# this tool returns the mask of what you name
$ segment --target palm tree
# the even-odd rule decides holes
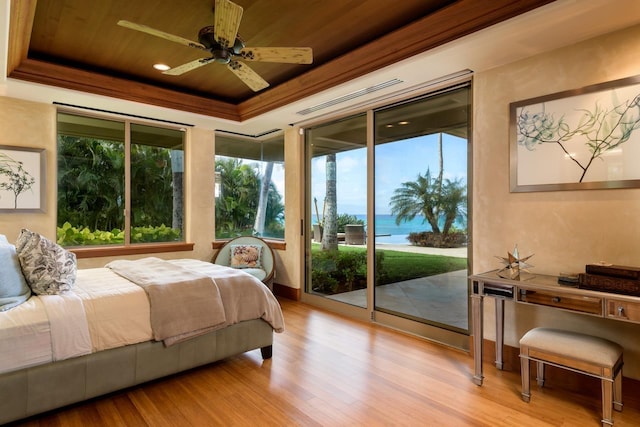
[[[59,135],[58,140],[58,226],[68,222],[77,227],[88,227],[92,229],[108,230],[124,228],[124,201],[125,197],[124,182],[125,165],[123,143],[89,138]]]
[[[173,224],[174,214],[174,187],[180,183],[174,183],[170,150],[163,147],[158,147],[142,144],[131,144],[130,152],[131,156],[131,177],[130,181],[131,189],[131,226],[158,226],[162,224],[169,225]]]
[[[268,196],[271,184],[274,162],[267,162],[265,166],[265,171],[261,179],[259,198],[256,216],[254,224],[254,230],[258,236],[263,235],[265,230]]]
[[[395,190],[391,200],[391,213],[396,216],[396,224],[414,219],[417,215],[422,214],[431,227],[433,233],[445,235],[449,233],[458,215],[466,213],[466,191],[464,183],[460,180],[452,181],[448,179],[432,178],[428,168],[425,175],[418,174],[417,181],[403,182],[401,187]],[[442,218],[444,221],[441,229],[439,224]]]
[[[183,230],[184,216],[184,154],[183,150],[174,150],[176,149],[170,151],[172,178],[171,177],[172,196],[172,228],[180,230]]]
[[[231,158],[217,158],[215,170],[220,173],[222,178],[220,197],[216,201],[216,233],[230,233],[230,235],[241,234],[252,234],[256,211],[258,206],[260,180],[258,174],[252,166],[242,163],[241,159]]]
[[[327,154],[326,163],[326,214],[324,217],[324,228],[322,238],[322,250],[338,250],[337,229],[337,201],[336,180],[337,176],[336,171],[336,153]]]
[[[396,189],[390,201],[391,205],[391,214],[396,216],[396,224],[398,225],[404,221],[412,221],[417,215],[422,214],[434,233],[440,233],[439,221],[440,215],[439,193],[440,185],[439,180],[431,177],[430,171],[428,168],[426,174],[423,176],[419,173],[417,180],[402,183],[400,188]]]
[[[216,157],[215,170],[221,177],[221,193],[216,199],[216,237],[230,237],[238,235],[251,235],[255,231],[261,234],[265,232],[280,234],[284,218],[284,207],[281,196],[271,179],[272,164],[270,171],[266,172],[266,177],[262,178],[255,163],[248,164],[237,158]],[[264,209],[263,218],[259,220],[262,224],[262,231],[253,229],[257,224],[257,216],[260,210]],[[261,197],[265,198],[261,203]]]
[[[265,225],[264,229],[269,237],[284,238],[284,224],[285,216],[284,205],[282,200],[282,196],[273,182],[271,182],[267,197],[265,221]]]
[[[466,216],[466,207],[467,203],[466,188],[461,178],[451,182],[448,178],[445,182],[441,196],[441,204],[444,217],[443,234],[448,234],[458,215]]]

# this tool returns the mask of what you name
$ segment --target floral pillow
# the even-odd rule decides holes
[[[262,246],[245,244],[245,245],[240,244],[236,245],[231,245],[230,252],[230,266],[234,268],[261,268],[261,256]]]
[[[70,290],[75,283],[77,271],[76,255],[37,233],[23,229],[16,242],[16,250],[23,274],[33,293],[40,295],[55,295]]]

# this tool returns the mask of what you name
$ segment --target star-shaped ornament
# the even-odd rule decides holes
[[[528,268],[533,267],[534,266],[526,262],[534,255],[532,254],[520,259],[517,246],[515,245],[513,252],[508,252],[508,257],[502,257],[496,256],[505,266],[497,272],[498,276],[514,280],[519,280],[521,271],[529,273]]]

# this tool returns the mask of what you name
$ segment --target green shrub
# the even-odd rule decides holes
[[[69,223],[65,222],[62,227],[57,227],[57,233],[56,237],[57,243],[63,246],[79,246],[124,244],[124,231],[118,229],[114,229],[110,231],[92,230],[87,227],[78,228],[73,226]],[[132,227],[131,236],[132,243],[146,243],[161,242],[180,241],[182,231],[163,225],[156,227],[151,226],[141,227]]]
[[[312,275],[313,291],[331,294],[359,289],[366,287],[366,251],[350,252],[335,250],[333,251],[318,251],[312,253]]]
[[[441,233],[434,233],[430,231],[428,232],[413,232],[408,235],[408,239],[412,245],[427,247],[446,248],[452,248],[464,246],[467,240],[467,236],[466,233],[458,231],[445,234]]]
[[[376,286],[389,283],[389,274],[388,270],[384,261],[385,259],[385,251],[378,250],[375,254],[375,260],[376,266],[375,270],[376,274],[375,281]]]
[[[367,273],[366,262],[367,255],[366,251],[351,251],[317,251],[312,254],[312,276],[313,290],[327,294],[333,294],[348,291],[366,288],[366,277]],[[384,283],[388,283],[389,276],[384,265],[384,260],[385,254],[381,251],[376,251],[376,284]]]
[[[366,282],[367,272],[366,263],[367,249],[358,247],[340,247],[338,251],[322,251],[319,244],[313,244],[311,253],[312,259],[312,283],[313,291],[329,295],[337,293],[366,288]],[[409,252],[376,249],[375,254],[375,285],[377,286],[461,270],[467,268],[467,259],[456,257]],[[343,274],[341,268],[355,268],[356,273]],[[350,277],[354,278],[352,282],[347,282]]]

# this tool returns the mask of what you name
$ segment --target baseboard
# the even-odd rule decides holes
[[[273,286],[273,291],[274,295],[296,301],[300,301],[301,296],[299,288],[291,288],[291,287],[274,283]]]

